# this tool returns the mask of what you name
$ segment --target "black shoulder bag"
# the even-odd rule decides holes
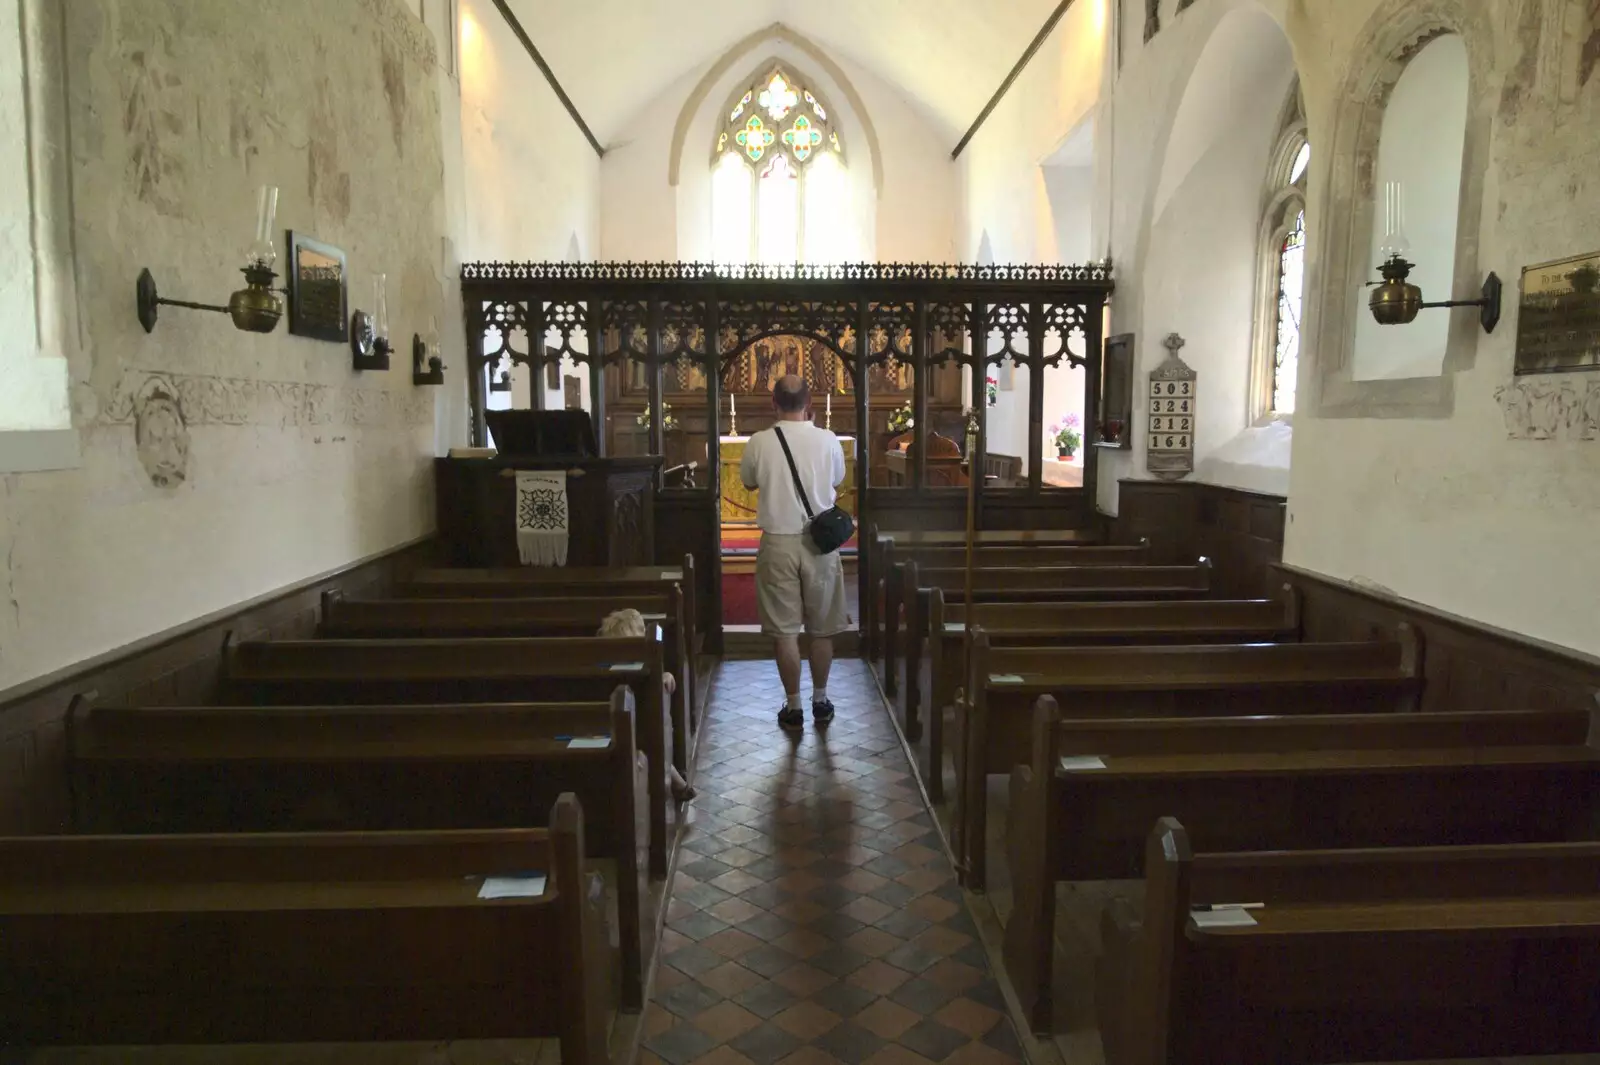
[[[814,514],[804,489],[791,451],[779,427],[774,426],[773,430],[780,443],[790,470],[797,493],[808,520],[807,533],[820,552],[826,554],[836,551],[855,534],[855,525],[850,515],[835,505],[819,515]]]

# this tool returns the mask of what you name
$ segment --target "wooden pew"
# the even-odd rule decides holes
[[[666,876],[668,787],[665,773],[676,745],[669,739],[664,707],[660,626],[644,639],[562,638],[540,639],[443,639],[248,641],[228,646],[224,657],[222,702],[243,705],[299,706],[420,704],[433,705],[466,702],[586,701],[608,698],[618,683],[629,686],[636,700],[639,744],[649,759],[650,873],[656,877]]]
[[[972,595],[977,602],[1071,602],[1076,601],[1198,599],[1209,595],[1212,564],[1202,556],[1194,566],[1116,566],[996,567],[974,570]],[[947,604],[964,602],[966,594],[966,569],[923,568],[914,560],[900,564],[906,628],[904,692],[898,703],[909,739],[921,739],[921,722],[923,649],[929,635],[929,597],[934,588],[942,590]],[[890,604],[889,623],[894,630],[900,613],[898,604]],[[890,631],[891,643],[900,644],[898,632]]]
[[[417,571],[396,589],[397,598],[463,598],[482,597],[515,598],[647,594],[664,592],[664,586],[680,584],[686,624],[685,636],[691,656],[697,656],[704,646],[698,611],[696,565],[692,554],[685,554],[679,566],[599,567],[529,567],[480,569],[468,568],[430,568]]]
[[[1052,695],[1070,718],[1084,719],[1415,712],[1421,688],[1421,648],[1414,629],[1401,624],[1395,640],[1351,643],[1137,646],[1073,648],[991,648],[985,631],[976,628],[967,700],[957,708],[955,750],[961,790],[955,816],[970,887],[982,891],[986,880],[987,777],[1032,761],[1032,709],[1039,696]]]
[[[1050,1031],[1056,881],[1138,877],[1148,826],[1163,816],[1175,816],[1188,826],[1195,844],[1209,851],[1566,841],[1594,838],[1592,818],[1600,777],[1600,751],[1589,745],[1590,715],[1571,712],[1423,713],[1179,719],[1073,720],[1047,695],[1035,706],[1032,761],[1013,770],[1007,836],[1014,902],[1004,941],[1007,970],[1036,1031]]]
[[[1600,937],[1600,844],[1584,843],[1196,854],[1180,822],[1164,817],[1153,830],[1147,850],[1142,923],[1125,906],[1110,908],[1103,923],[1106,945],[1097,994],[1109,1065],[1317,1065],[1335,1062],[1491,1058],[1600,1052],[1600,970],[1595,943]],[[1261,902],[1244,927],[1200,925],[1193,906]]]
[[[336,591],[323,593],[318,637],[345,639],[419,638],[574,637],[593,636],[604,618],[615,611],[631,608],[640,611],[647,623],[663,625],[665,669],[677,679],[671,712],[672,720],[688,722],[688,729],[675,732],[674,762],[681,767],[688,762],[688,733],[697,730],[693,659],[688,652],[688,626],[680,585],[674,584],[648,593],[512,599],[485,598],[351,599]]]
[[[0,1040],[8,1045],[139,1045],[527,1038],[559,1037],[563,1065],[604,1065],[608,1061],[602,887],[586,873],[582,811],[575,797],[560,798],[547,829],[395,832],[0,838]],[[481,899],[485,876],[525,876],[530,870],[548,876],[542,896]]]
[[[619,686],[608,703],[451,705],[443,706],[124,708],[74,701],[66,725],[73,830],[91,833],[279,832],[312,829],[351,831],[525,827],[546,823],[560,794],[575,793],[588,813],[589,853],[617,861],[621,1005],[630,1010],[642,1009],[649,915],[646,876],[649,822],[646,806],[648,760],[636,749],[633,694]]]
[[[884,641],[887,633],[882,603],[886,580],[891,569],[886,556],[896,547],[904,550],[912,547],[966,545],[965,531],[935,530],[884,530],[873,524],[864,540],[873,586],[863,608],[869,656],[874,662],[891,651]],[[1010,546],[1029,545],[1065,546],[1100,544],[1103,538],[1094,530],[980,530],[975,535],[975,543],[983,545]],[[887,693],[894,694],[895,674],[887,661],[884,676]]]
[[[1007,542],[974,544],[974,565],[981,569],[1031,567],[1148,565],[1150,560],[1148,540],[1141,540],[1135,545],[1119,545]],[[875,592],[882,616],[898,619],[907,606],[909,594],[903,585],[904,563],[915,561],[921,569],[965,569],[967,552],[965,543],[899,544],[890,540],[881,549],[882,569],[877,571]],[[900,648],[890,645],[885,652],[891,665]]]
[[[1293,588],[1285,586],[1280,600],[1226,600],[1023,603],[1006,602],[980,603],[971,608],[959,602],[949,604],[941,587],[928,590],[926,675],[920,659],[908,662],[908,672],[916,672],[917,684],[907,689],[919,695],[918,711],[926,713],[929,721],[930,798],[942,801],[943,711],[954,702],[966,660],[965,627],[968,616],[987,633],[991,647],[1022,647],[1287,642],[1299,639],[1299,603]]]

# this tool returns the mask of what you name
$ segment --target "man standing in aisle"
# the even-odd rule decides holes
[[[803,378],[792,374],[779,379],[772,390],[778,421],[773,427],[756,433],[746,443],[741,464],[741,480],[747,488],[759,489],[758,524],[762,532],[756,567],[758,610],[764,633],[775,639],[775,655],[786,698],[777,723],[788,731],[804,729],[799,634],[809,634],[813,721],[823,727],[835,716],[825,688],[833,656],[833,637],[850,627],[840,553],[821,553],[806,533],[809,512],[820,515],[835,505],[837,489],[846,474],[842,447],[835,434],[812,424],[809,387]],[[793,460],[793,472],[785,453],[785,444]]]

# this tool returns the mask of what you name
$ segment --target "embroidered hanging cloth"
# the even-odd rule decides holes
[[[540,566],[565,566],[568,553],[569,513],[565,470],[550,471],[518,471],[516,475],[516,533],[520,559],[523,565]]]

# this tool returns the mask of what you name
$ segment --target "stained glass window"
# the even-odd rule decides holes
[[[840,135],[820,94],[781,66],[766,68],[761,76],[742,86],[731,98],[715,138],[712,159],[712,236],[715,261],[726,266],[755,261],[771,264],[839,262],[852,256],[850,187]]]
[[[1294,411],[1298,358],[1300,349],[1306,239],[1304,210],[1297,213],[1295,225],[1284,241],[1280,251],[1276,345],[1273,374],[1273,412],[1290,415]]]

